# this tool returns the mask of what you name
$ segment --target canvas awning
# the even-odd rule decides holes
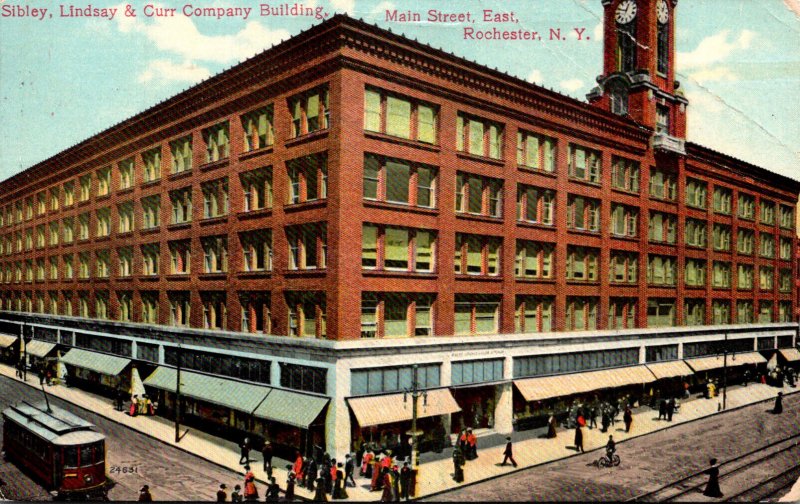
[[[256,409],[272,389],[268,387],[182,370],[181,375],[181,394],[197,399],[250,414]],[[160,366],[149,376],[144,381],[145,385],[172,392],[176,392],[177,376],[177,370],[173,368]]]
[[[73,348],[61,357],[61,362],[73,366],[90,370],[102,374],[110,376],[118,376],[131,361],[130,359],[111,355],[98,353],[76,348]]]
[[[26,353],[38,357],[43,358],[53,350],[56,346],[56,344],[39,340],[31,340],[26,346]]]
[[[644,365],[627,367],[587,372],[514,380],[514,383],[526,401],[530,402],[609,388],[614,388],[637,384],[651,383],[657,379]]]
[[[788,361],[792,362],[796,361],[800,361],[800,351],[795,348],[788,348],[784,349],[779,350],[782,356]]]
[[[9,347],[17,341],[18,337],[13,335],[4,334],[0,334],[0,348],[7,348]]]
[[[253,412],[254,416],[306,429],[311,425],[328,403],[329,398],[325,397],[313,396],[280,389],[272,389],[269,393]]]
[[[692,375],[693,371],[684,361],[680,360],[675,361],[647,363],[646,366],[656,377],[658,379],[672,378]]]
[[[404,402],[403,393],[397,394],[349,398],[348,402],[360,426],[365,427],[412,420],[413,399],[409,395]],[[459,412],[461,409],[448,389],[427,390],[427,396],[424,402],[422,397],[418,398],[418,419]]]
[[[723,354],[714,356],[686,359],[685,361],[695,372],[699,372],[722,368],[726,365]],[[730,367],[748,364],[757,364],[766,363],[767,361],[759,352],[748,352],[746,353],[734,354],[732,353],[727,355],[727,366]]]

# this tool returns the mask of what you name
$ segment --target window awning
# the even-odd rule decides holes
[[[646,367],[654,374],[657,379],[661,379],[679,377],[692,375],[694,372],[684,361],[680,360],[675,361],[646,363]]]
[[[256,409],[272,389],[268,387],[182,370],[181,375],[181,394],[197,399],[250,414]],[[172,392],[176,392],[177,370],[173,368],[160,366],[149,376],[144,381],[145,385]]]
[[[800,361],[800,351],[795,348],[788,348],[784,349],[780,349],[779,351],[784,358],[788,361],[792,362],[796,361]]]
[[[16,336],[5,334],[0,334],[0,348],[7,348],[9,347],[17,341],[18,337]]]
[[[614,388],[637,384],[651,383],[657,379],[644,365],[634,366],[571,374],[514,380],[514,383],[527,402],[534,401],[610,388]]]
[[[723,354],[714,356],[686,359],[685,362],[696,372],[706,371],[710,370],[723,368],[725,365],[725,360]],[[731,354],[727,355],[727,366],[730,367],[748,364],[757,364],[766,363],[767,361],[759,352],[748,352],[747,353]]]
[[[115,376],[119,375],[131,361],[130,359],[111,355],[98,353],[76,348],[72,348],[61,358],[61,362],[69,365],[94,371],[104,375]]]
[[[39,340],[31,340],[26,346],[26,353],[38,357],[43,358],[53,350],[56,346],[56,344]]]
[[[413,400],[409,394],[404,403],[403,394],[396,394],[351,398],[347,400],[360,426],[367,427],[411,420],[412,416]],[[427,396],[423,406],[423,397],[418,398],[418,418],[423,418],[459,412],[461,409],[448,389],[427,390]]]
[[[269,393],[253,412],[254,416],[306,429],[311,425],[328,403],[329,398],[325,397],[313,396],[281,389],[272,389]]]

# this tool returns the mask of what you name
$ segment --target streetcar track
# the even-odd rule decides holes
[[[746,502],[761,501],[772,497],[792,487],[795,483],[800,472],[800,465],[795,465],[785,470],[778,474],[758,483],[752,487],[746,489],[725,499],[725,501],[736,502]],[[765,494],[759,492],[752,497],[742,498],[742,497],[782,479],[786,479],[779,486],[770,490]]]

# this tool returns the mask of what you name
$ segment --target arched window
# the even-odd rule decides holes
[[[626,72],[633,71],[636,66],[636,22],[635,20],[625,24],[617,24],[617,70],[621,72]]]
[[[614,114],[621,115],[626,115],[628,112],[628,91],[625,85],[617,80],[615,80],[608,84],[608,91],[610,99],[611,110]]]
[[[658,25],[657,42],[658,54],[657,69],[658,73],[666,75],[668,73],[669,57],[669,23],[663,23],[659,22]]]

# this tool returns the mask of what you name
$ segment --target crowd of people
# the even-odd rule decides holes
[[[143,394],[141,398],[136,393],[130,397],[130,401],[127,412],[130,416],[145,415],[150,416],[154,416],[158,408],[158,401],[152,401],[147,394]],[[122,389],[119,389],[116,394],[114,400],[115,409],[118,411],[123,411],[125,401],[128,396]]]

